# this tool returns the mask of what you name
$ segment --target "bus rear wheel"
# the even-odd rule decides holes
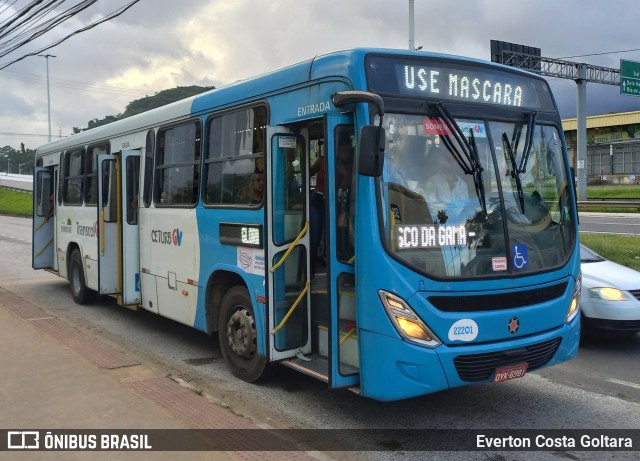
[[[234,376],[247,382],[255,382],[264,377],[267,366],[267,358],[258,354],[256,322],[251,300],[246,287],[233,287],[223,298],[219,319],[218,332],[221,351],[226,364]]]
[[[86,287],[82,259],[79,249],[74,249],[71,255],[69,265],[69,279],[71,288],[71,292],[74,300],[77,304],[85,304],[95,299],[96,292]]]

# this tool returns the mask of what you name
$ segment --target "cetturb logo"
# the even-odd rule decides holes
[[[181,246],[183,236],[183,232],[178,228],[176,228],[171,231],[153,230],[151,232],[151,239],[153,243],[168,245]]]

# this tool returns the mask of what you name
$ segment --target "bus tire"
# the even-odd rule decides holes
[[[71,255],[69,265],[69,278],[72,296],[74,300],[77,304],[85,304],[91,301],[95,298],[95,292],[86,286],[81,255],[79,249],[74,249]]]
[[[267,366],[267,358],[258,354],[256,325],[254,312],[250,296],[247,289],[242,286],[237,286],[230,289],[223,298],[218,322],[218,332],[220,347],[225,363],[235,377],[247,382],[255,382],[264,377]]]

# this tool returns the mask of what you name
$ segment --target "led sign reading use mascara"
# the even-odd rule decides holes
[[[404,65],[404,87],[408,90],[417,90],[433,94],[440,94],[441,90],[447,92],[446,97],[470,100],[518,107],[522,105],[523,91],[521,86],[495,79],[481,78],[467,75],[461,72],[457,73],[447,72],[442,73],[437,70],[431,70],[425,67]]]

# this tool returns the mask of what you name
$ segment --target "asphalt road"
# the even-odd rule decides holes
[[[494,385],[486,384],[451,390],[401,402],[383,403],[362,398],[346,390],[327,391],[325,384],[280,366],[275,366],[273,378],[261,384],[248,384],[234,379],[223,365],[216,337],[211,337],[145,311],[135,312],[117,306],[109,297],[91,305],[80,306],[73,303],[67,282],[48,272],[31,270],[30,219],[0,217],[0,286],[42,307],[52,314],[117,346],[174,376],[178,376],[239,414],[247,415],[265,427],[352,429],[378,428],[383,429],[478,429],[640,429],[640,335],[623,338],[598,338],[583,345],[577,358],[565,364],[528,374],[525,378]],[[521,460],[637,460],[638,452],[584,452],[558,449],[541,452],[439,452],[435,454],[403,451],[400,444],[389,451],[367,452],[365,458],[379,460]],[[381,446],[379,440],[365,440],[373,447]]]
[[[622,235],[640,235],[640,213],[622,213],[618,214],[598,213],[587,212],[589,213],[580,213],[579,218],[579,232],[600,233]]]

